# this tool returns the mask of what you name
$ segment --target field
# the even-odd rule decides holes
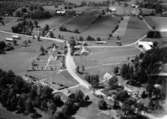
[[[109,36],[116,26],[117,25],[119,24],[120,18],[121,17],[113,16],[103,16],[103,17],[99,19],[93,24],[89,26],[87,30],[82,33],[83,37],[85,34],[86,36],[90,35],[96,37],[100,37],[105,38]]]
[[[150,25],[155,27],[155,29],[162,31],[167,31],[167,26],[166,21],[167,23],[167,18],[165,17],[159,17],[155,16],[157,17],[153,16],[149,16],[145,18],[147,19],[146,20]]]
[[[26,74],[34,76],[38,78],[39,79],[46,79],[52,83],[52,82],[56,82],[57,83],[56,88],[58,88],[59,90],[61,84],[68,87],[78,84],[77,83],[72,77],[71,78],[67,71],[60,72],[60,73],[56,71],[39,71],[27,72],[27,71],[31,65],[32,61],[37,58],[37,57],[40,53],[40,47],[42,46],[45,48],[49,47],[52,43],[53,45],[53,41],[48,41],[44,40],[40,42],[39,42],[35,40],[31,40],[32,43],[27,47],[21,47],[21,45],[16,47],[15,50],[8,52],[5,54],[0,55],[0,68],[4,70],[13,70],[16,74],[20,75],[24,75]],[[60,47],[60,49],[64,47],[64,44],[59,43],[55,42],[56,44],[56,45]],[[7,35],[9,36],[9,34],[8,34],[1,33],[0,35],[4,37],[4,38],[0,37],[3,38],[0,40],[3,40]],[[22,37],[22,40],[27,39],[29,39],[26,37]],[[47,62],[47,58],[46,57],[46,62],[44,62],[44,66]]]
[[[133,46],[129,47],[111,48],[102,48],[89,49],[91,50],[89,55],[87,56],[75,56],[75,60],[76,64],[80,66],[84,65],[87,72],[100,74],[101,77],[102,75],[103,77],[104,73],[109,72],[111,73],[113,70],[113,66],[119,65],[120,64],[128,60],[129,57],[133,57],[140,53],[138,49],[137,49]]]
[[[0,30],[8,31],[12,31],[11,28],[12,26],[16,25],[17,21],[17,18],[15,17],[4,17],[4,21],[5,25],[0,24]]]
[[[111,15],[107,16],[103,16],[100,18],[97,17],[101,14],[101,10],[105,9],[102,7],[94,7],[96,8],[90,7],[78,7],[80,8],[75,8],[73,9],[77,11],[81,11],[85,12],[81,15],[77,16],[70,17],[72,16],[61,16],[53,17],[49,19],[45,20],[40,20],[39,22],[40,26],[44,26],[45,24],[49,24],[51,27],[55,29],[54,33],[56,37],[57,36],[60,34],[64,35],[67,39],[72,36],[81,36],[86,37],[89,35],[96,37],[98,37],[107,38],[108,36],[116,26],[117,25],[119,24],[120,18],[119,16],[113,16]],[[65,32],[59,31],[59,27],[62,26],[63,26],[72,31],[79,30],[80,34],[78,34],[70,32]],[[54,7],[52,6],[45,6],[45,9],[48,9],[53,12],[54,11]]]
[[[122,36],[121,41],[126,44],[135,42],[136,41],[140,38],[142,37],[147,33],[148,29],[147,27],[142,20],[138,19],[137,17],[133,17],[131,16],[128,23],[126,31],[124,36]]]

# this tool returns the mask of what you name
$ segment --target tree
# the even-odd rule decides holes
[[[55,111],[54,118],[55,119],[67,119],[66,115],[61,111],[57,111],[56,113]]]
[[[43,46],[40,47],[41,55],[45,55],[47,51],[46,50]]]
[[[39,25],[39,24],[37,20],[34,20],[34,25],[37,29]]]
[[[129,96],[127,92],[128,91],[120,91],[116,96],[116,100],[124,102],[122,101],[124,101],[129,98]]]
[[[99,109],[104,110],[106,110],[108,108],[107,104],[104,99],[101,99],[98,103],[98,105]]]
[[[129,64],[123,64],[120,70],[120,73],[123,78],[128,79],[132,79],[134,76],[134,71],[133,66],[132,66]]]
[[[5,25],[3,18],[3,17],[0,16],[0,23],[3,25]]]
[[[91,37],[93,36],[88,36],[87,39],[87,41],[95,41],[95,38]]]
[[[110,79],[109,80],[108,85],[110,86],[108,87],[112,89],[116,86],[118,86],[118,78],[115,76],[114,76]]]
[[[101,38],[99,37],[98,36],[97,41],[101,41]]]
[[[116,76],[119,72],[119,67],[117,66],[115,67],[114,68],[114,74],[116,74]]]
[[[92,86],[94,88],[98,88],[99,86],[99,75],[92,75],[88,74],[85,76],[85,80],[89,82]]]
[[[25,102],[25,113],[29,114],[30,113],[35,112],[34,108],[32,104],[32,101],[29,97]]]
[[[61,107],[64,103],[61,99],[60,95],[55,95],[57,96],[54,96],[53,100],[55,105],[59,107]]]
[[[150,31],[147,33],[147,37],[150,38],[161,38],[161,35],[159,31]]]
[[[0,41],[0,54],[3,53],[4,53],[6,47],[6,43],[4,41]]]
[[[68,117],[76,113],[76,112],[79,108],[79,105],[78,104],[73,102],[69,100],[67,100],[67,102],[63,105],[62,109],[62,113],[63,111],[64,115],[68,115],[66,116]]]
[[[44,28],[42,30],[42,35],[44,36],[48,33],[50,28],[48,24],[45,24]]]
[[[52,38],[54,38],[55,37],[53,32],[51,30],[49,33],[49,37]]]
[[[84,41],[84,39],[81,35],[79,38],[79,41]]]

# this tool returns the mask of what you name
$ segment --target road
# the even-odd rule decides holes
[[[72,56],[71,55],[71,49],[69,43],[67,43],[68,52],[67,53],[65,62],[67,70],[72,77],[81,85],[87,88],[88,89],[90,89],[91,85],[87,82],[79,77],[76,72],[76,65]]]
[[[147,35],[142,36],[141,38],[137,39],[138,40],[132,43],[128,44],[127,44],[120,46],[101,46],[97,45],[91,46],[86,46],[89,48],[120,48],[127,47],[134,46],[140,41],[141,41],[147,37]]]
[[[15,33],[3,31],[0,30],[1,34],[2,33],[13,35],[17,35],[26,37],[31,38],[33,37],[31,35],[27,35]],[[50,40],[62,43],[64,42],[64,40],[56,38],[42,37],[40,37],[41,39],[46,40]]]

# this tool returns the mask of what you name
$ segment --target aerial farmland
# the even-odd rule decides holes
[[[167,115],[166,106],[167,98],[167,84],[166,80],[167,74],[166,70],[167,68],[167,16],[166,18],[167,9],[165,0],[85,0],[49,0],[25,1],[14,0],[16,1],[0,1],[0,119],[94,119],[166,119]]]

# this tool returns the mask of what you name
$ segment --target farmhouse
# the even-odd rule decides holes
[[[110,5],[109,10],[111,13],[116,13],[117,9],[115,6],[111,6]]]
[[[56,14],[59,14],[64,15],[66,12],[66,10],[62,9],[58,10],[56,10]]]

